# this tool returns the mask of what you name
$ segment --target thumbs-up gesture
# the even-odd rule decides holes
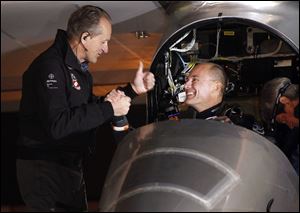
[[[136,73],[133,83],[131,83],[131,85],[134,91],[139,95],[147,92],[153,88],[155,83],[155,79],[153,73],[152,73],[148,71],[147,72],[143,72],[143,64],[140,60],[139,65],[139,67]]]

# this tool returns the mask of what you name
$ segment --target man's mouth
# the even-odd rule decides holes
[[[189,92],[186,92],[186,96],[187,98],[191,98],[195,96],[195,92],[191,91],[187,91]]]

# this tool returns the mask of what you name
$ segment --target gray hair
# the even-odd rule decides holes
[[[68,21],[67,30],[67,35],[69,39],[78,38],[80,37],[82,33],[87,32],[88,32],[94,35],[98,35],[102,33],[100,28],[100,32],[97,26],[99,22],[100,18],[104,17],[105,18],[109,21],[111,22],[111,18],[108,13],[104,10],[102,8],[90,5],[86,5],[73,12]]]
[[[219,64],[211,63],[211,62],[206,64],[210,65],[209,69],[210,71],[209,73],[213,79],[217,80],[222,84],[221,91],[222,96],[224,95],[226,87],[227,87],[227,76],[222,66],[218,65]]]
[[[260,110],[262,121],[266,123],[267,124],[269,124],[273,118],[273,112],[276,102],[276,100],[281,89],[285,87],[286,86],[288,86],[285,91],[281,91],[284,93],[280,95],[287,97],[292,100],[296,100],[299,96],[299,85],[293,84],[292,85],[290,79],[284,77],[278,77],[280,78],[275,78],[265,83],[261,91],[260,100]],[[290,84],[289,86],[287,85]]]

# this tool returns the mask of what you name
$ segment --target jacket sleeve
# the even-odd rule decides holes
[[[118,89],[124,92],[126,96],[131,97],[129,98],[133,99],[138,96],[137,92],[136,94],[132,87],[130,83],[129,83],[124,87],[119,87]]]
[[[130,128],[128,120],[126,116],[114,116],[111,123],[113,131],[113,135],[114,141],[116,144],[120,143],[121,140],[127,135],[131,128]]]
[[[34,80],[36,88],[38,115],[42,122],[44,128],[49,136],[54,139],[60,139],[74,133],[84,132],[95,128],[113,117],[113,109],[110,102],[103,102],[101,103],[94,101],[74,107],[70,107],[68,103],[67,84],[67,80],[64,73],[62,65],[58,64],[56,60],[49,60],[42,63]]]
[[[122,91],[124,92],[126,96],[131,97],[129,98],[133,99],[139,95],[137,94],[136,94],[132,87],[130,83],[129,82],[126,86],[122,87],[118,87],[117,89]],[[103,97],[101,96],[96,96],[91,92],[90,100],[97,102],[103,102],[105,98],[108,93],[104,96]]]
[[[113,130],[113,135],[114,143],[116,144],[120,143],[125,136],[134,128],[130,127],[128,129],[122,130],[117,131],[114,127]],[[138,96],[133,89],[130,83],[129,83],[124,87],[118,87],[118,89],[124,92],[126,96],[130,97],[132,99]],[[91,93],[91,95],[90,99],[95,101],[98,102],[103,101],[105,97],[96,96]],[[112,122],[112,126],[114,126],[114,121],[116,117],[113,117]],[[128,126],[129,126],[126,116],[124,116],[124,117],[127,122]]]

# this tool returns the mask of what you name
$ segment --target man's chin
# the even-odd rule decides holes
[[[194,97],[191,97],[187,96],[185,102],[190,102],[188,103],[192,102]]]
[[[188,99],[186,99],[185,101],[185,105],[186,104],[190,106],[192,103],[192,101]]]
[[[94,64],[98,62],[96,61],[99,59],[96,58],[92,60],[89,60],[89,62]]]

